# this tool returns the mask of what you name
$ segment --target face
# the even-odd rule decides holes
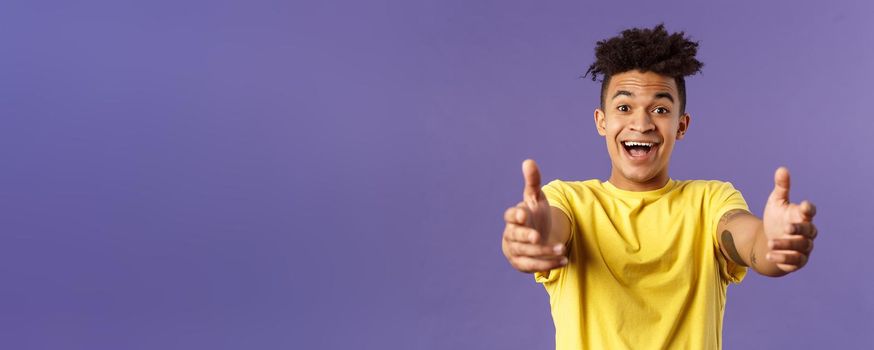
[[[690,118],[688,114],[680,115],[679,95],[674,78],[651,72],[630,71],[614,75],[610,79],[604,99],[604,110],[596,109],[595,114],[596,127],[600,135],[605,137],[609,155],[613,164],[609,181],[618,188],[634,191],[644,191],[662,188],[669,180],[668,167],[675,141],[683,138],[689,126]]]

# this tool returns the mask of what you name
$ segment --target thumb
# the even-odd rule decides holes
[[[783,204],[789,203],[790,179],[790,175],[788,169],[785,167],[781,167],[776,170],[774,177],[774,181],[775,185],[769,199],[778,203]]]
[[[522,165],[522,170],[525,183],[523,194],[523,199],[526,201],[536,201],[539,199],[541,191],[540,186],[541,176],[535,161],[531,159],[526,159]]]

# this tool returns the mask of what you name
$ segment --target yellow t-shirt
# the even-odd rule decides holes
[[[723,257],[718,246],[716,226],[723,214],[730,210],[748,208],[741,194],[728,182],[696,180],[684,181],[671,180],[661,189],[643,192],[624,191],[607,182],[596,180],[569,182],[555,180],[542,188],[550,204],[565,213],[571,221],[571,235],[568,243],[569,263],[564,267],[535,275],[536,281],[543,284],[549,294],[552,315],[556,331],[556,348],[560,350],[581,349],[720,349],[722,345],[722,323],[728,282],[740,283],[747,268],[736,265]]]

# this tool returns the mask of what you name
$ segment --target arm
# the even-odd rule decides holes
[[[718,227],[720,246],[723,255],[728,259],[739,265],[752,267],[757,272],[765,276],[778,277],[788,273],[779,269],[776,263],[763,259],[770,251],[767,243],[768,239],[764,232],[763,220],[744,210],[732,210],[723,215]]]
[[[806,200],[799,204],[790,203],[788,198],[790,182],[788,170],[780,167],[775,174],[775,187],[768,199],[762,220],[744,210],[733,210],[724,214],[717,226],[718,239],[722,255],[739,265],[752,267],[756,271],[764,276],[778,277],[795,271],[806,265],[813,248],[813,241],[818,233],[816,227],[812,222],[815,212],[815,206]]]
[[[570,220],[561,210],[551,207],[540,187],[540,173],[533,160],[526,160],[523,164],[523,175],[525,179],[525,187],[523,191],[523,201],[513,207],[507,209],[504,215],[505,225],[502,242],[502,250],[509,263],[517,270],[528,273],[551,270],[563,266],[567,263],[565,244],[570,236]]]

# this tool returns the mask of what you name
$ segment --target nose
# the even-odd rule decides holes
[[[655,125],[650,114],[642,110],[638,112],[633,114],[629,125],[632,130],[642,133],[646,133],[655,129]]]

